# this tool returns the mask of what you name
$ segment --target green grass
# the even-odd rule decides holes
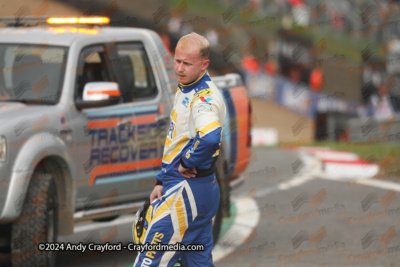
[[[361,50],[364,48],[359,44],[354,45],[349,38],[351,37],[342,36],[339,38],[332,33],[333,32],[328,29],[322,33],[315,31],[306,32],[303,34],[312,38],[316,45],[321,39],[325,39],[327,43],[327,47],[326,50],[332,54],[343,55],[346,60],[354,61],[352,62],[357,63],[361,63]],[[364,39],[364,47],[367,43]],[[359,43],[363,43],[363,42],[356,42]]]
[[[313,29],[313,26],[303,27],[293,24],[292,29],[294,31],[301,35],[310,37],[316,45],[322,38],[326,40],[328,45],[327,46],[326,51],[334,55],[344,56],[346,60],[349,60],[356,64],[361,64],[361,51],[368,45],[370,49],[376,50],[384,43],[376,44],[366,37],[358,33],[354,33],[357,37],[350,36],[345,33],[339,34],[333,29],[327,26],[318,30]],[[218,2],[211,0],[185,0],[187,4],[187,9],[188,11],[206,16],[217,18],[222,22],[222,14],[231,6],[225,6]],[[278,36],[277,29],[281,28],[281,23],[282,17],[275,17],[276,25],[269,28],[262,24],[253,26],[258,29],[264,30],[266,35],[273,37],[274,36]],[[253,21],[264,19],[266,15],[265,15],[260,12],[255,12],[246,21],[239,16],[234,16],[229,23],[237,25]],[[184,0],[168,0],[168,5],[173,9],[178,7]],[[382,58],[380,54],[375,55]]]
[[[334,149],[347,151],[352,152],[356,154],[361,158],[369,161],[378,163],[382,171],[391,172],[400,172],[400,144],[382,143],[359,143],[331,142],[325,141],[323,142],[316,142],[308,144],[304,144],[304,146],[309,146],[328,147]]]
[[[315,44],[319,42],[321,39],[325,39],[327,42],[327,46],[326,50],[333,54],[343,55],[347,60],[351,60],[355,63],[360,64],[362,59],[361,56],[361,52],[368,46],[371,52],[380,50],[380,48],[384,46],[384,42],[379,43],[373,42],[365,36],[357,36],[357,38],[350,36],[347,34],[342,34],[338,35],[334,30],[328,27],[321,31],[304,31],[301,33],[312,38]],[[384,59],[380,53],[374,53],[374,57],[375,56],[381,59]],[[297,31],[301,32],[301,28]]]
[[[216,2],[212,0],[186,0],[188,12],[189,11],[190,11],[207,16],[214,16],[214,17],[218,16],[222,18],[222,14],[225,10],[224,11],[224,7],[221,6],[219,2]],[[168,4],[171,9],[176,8],[185,0],[168,0]]]

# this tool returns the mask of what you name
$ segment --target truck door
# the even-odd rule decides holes
[[[77,195],[77,208],[87,210],[95,207],[99,207],[138,200],[147,198],[154,187],[156,174],[160,171],[164,143],[169,120],[168,113],[164,114],[163,98],[156,81],[156,77],[143,44],[139,42],[125,43],[112,42],[101,46],[91,47],[83,50],[78,69],[82,68],[81,74],[78,74],[78,95],[82,93],[84,84],[93,81],[111,81],[118,82],[121,95],[121,102],[113,106],[85,109],[81,112],[87,132],[90,149],[76,151],[82,151],[80,157],[76,157],[76,163],[84,180],[78,184]]]
[[[125,168],[125,173],[107,178],[104,182],[117,185],[118,189],[120,187],[125,200],[134,200],[147,198],[154,187],[156,181],[155,177],[161,169],[163,150],[167,128],[169,125],[169,116],[168,109],[164,107],[165,99],[161,92],[161,86],[157,86],[157,79],[160,85],[160,79],[156,76],[162,74],[155,71],[150,62],[150,57],[146,51],[143,42],[128,42],[118,43],[116,47],[116,56],[118,60],[113,61],[111,65],[114,73],[116,73],[121,92],[123,104],[118,116],[123,120],[123,127],[134,133],[128,148],[129,152],[129,168]]]
[[[116,167],[119,162],[127,163],[129,159],[127,148],[119,149],[119,140],[126,139],[126,133],[120,134],[118,129],[122,123],[118,116],[123,108],[120,103],[118,104],[109,106],[88,108],[74,112],[74,119],[72,120],[73,130],[73,144],[71,147],[71,152],[77,168],[78,177],[74,180],[77,194],[76,199],[76,210],[87,210],[97,207],[106,206],[123,200],[120,187],[116,184],[101,183],[101,180],[114,175]],[[76,72],[75,92],[74,96],[75,100],[82,99],[84,87],[88,82],[117,82],[110,66],[110,47],[105,44],[103,45],[94,45],[83,48],[79,56]]]

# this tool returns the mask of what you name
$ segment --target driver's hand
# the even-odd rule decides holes
[[[161,199],[163,192],[163,186],[161,185],[156,185],[153,190],[150,196],[150,203],[151,203],[156,199],[161,200]]]
[[[195,168],[184,168],[180,163],[179,169],[178,167],[178,171],[182,174],[181,175],[187,178],[192,178],[196,176],[197,172]]]

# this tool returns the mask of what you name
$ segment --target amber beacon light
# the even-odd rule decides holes
[[[110,20],[108,17],[51,17],[45,21],[49,24],[109,24]]]

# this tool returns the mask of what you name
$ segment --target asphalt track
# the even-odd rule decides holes
[[[231,254],[216,263],[217,267],[230,266],[346,266],[397,266],[400,261],[400,242],[398,222],[400,211],[400,202],[398,192],[372,186],[360,185],[351,180],[347,181],[343,179],[339,181],[313,175],[299,175],[304,164],[298,160],[298,156],[290,152],[274,150],[256,150],[258,160],[249,169],[253,174],[241,189],[239,193],[250,195],[256,199],[260,215],[260,222],[255,228],[252,235],[241,245],[235,248]],[[275,167],[276,177],[266,171]]]
[[[232,266],[248,267],[271,266],[395,266],[400,263],[400,240],[398,223],[400,215],[400,197],[395,186],[393,191],[387,189],[391,187],[380,188],[369,183],[361,185],[351,181],[327,179],[313,175],[304,174],[305,164],[296,152],[285,151],[276,149],[253,149],[251,165],[244,175],[245,182],[231,193],[237,206],[242,206],[238,209],[232,227],[239,227],[242,232],[227,231],[213,251],[216,267]],[[83,241],[99,243],[108,242],[131,242],[131,217],[124,217],[113,222],[101,224],[105,227],[95,229],[90,225],[80,225],[76,234],[62,241],[76,243]],[[108,253],[58,253],[57,266],[126,266],[132,263],[136,256],[134,252],[123,251]],[[223,251],[217,251],[218,246],[224,247]],[[251,226],[254,220],[258,221],[256,225]]]

